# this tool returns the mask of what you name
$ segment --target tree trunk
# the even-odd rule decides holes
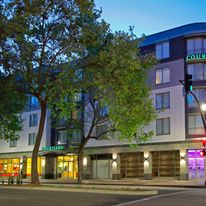
[[[83,151],[79,151],[78,154],[78,183],[81,183],[82,181],[82,171],[83,157]]]
[[[41,113],[39,126],[34,147],[32,154],[32,161],[31,178],[31,183],[36,185],[39,184],[40,184],[38,174],[38,154],[41,141],[44,129],[44,127],[46,116],[46,103],[44,102],[40,104],[41,108]]]

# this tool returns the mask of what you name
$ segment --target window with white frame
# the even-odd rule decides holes
[[[17,147],[17,140],[10,140],[10,147]]]
[[[156,69],[156,84],[161,84],[170,82],[170,71],[169,67],[166,67],[162,68]]]
[[[197,134],[204,134],[204,129],[202,119],[200,115],[188,115],[188,134],[192,135]]]
[[[38,115],[36,114],[31,114],[30,117],[29,125],[30,127],[37,126],[38,122]]]
[[[157,93],[156,96],[156,108],[157,110],[166,109],[170,108],[170,92],[167,92],[163,93]]]
[[[156,45],[156,58],[159,59],[169,58],[169,54],[170,56],[169,51],[169,43],[168,41],[166,42],[160,43]]]
[[[188,64],[187,67],[188,74],[191,74],[192,75],[192,79],[193,81],[197,81],[206,80],[206,64],[200,63],[196,63],[198,64]]]
[[[192,39],[188,39],[187,42],[187,53],[188,55],[193,54],[202,53],[206,53],[206,38],[194,38]]]
[[[156,135],[166,135],[170,134],[170,118],[166,117],[168,118],[164,118],[156,119]]]
[[[28,145],[34,145],[36,140],[36,133],[29,133],[28,140]]]

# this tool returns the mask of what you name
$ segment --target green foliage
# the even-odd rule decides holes
[[[87,94],[92,92],[92,101],[97,102],[102,107],[109,106],[109,118],[111,127],[110,131],[118,131],[119,138],[131,141],[135,138],[140,142],[149,138],[150,133],[144,133],[143,129],[155,116],[151,101],[149,98],[150,90],[146,84],[148,70],[152,67],[155,62],[152,55],[145,56],[141,56],[138,49],[139,41],[132,31],[132,26],[128,33],[120,31],[113,33],[110,29],[109,25],[104,20],[100,20],[101,12],[96,9],[93,0],[79,0],[33,1],[16,0],[12,1],[2,1],[0,9],[0,25],[2,26],[1,45],[1,61],[0,66],[5,74],[15,76],[15,90],[18,94],[31,95],[35,96],[39,100],[40,106],[47,104],[52,111],[53,117],[57,119],[65,119],[69,121],[77,106],[74,101],[76,93],[83,92]]]
[[[1,76],[0,74],[0,95],[1,99],[0,104],[0,139],[7,139],[5,140],[11,139],[11,140],[20,138],[19,137],[19,133],[22,129],[22,121],[21,117],[19,113],[24,109],[25,103],[26,98],[22,95],[20,95],[14,90],[14,86],[12,78],[6,77],[2,74]]]
[[[97,99],[100,105],[109,107],[109,120],[112,122],[111,129],[116,131],[120,140],[127,139],[130,143],[134,140],[138,143],[148,140],[152,134],[152,131],[145,132],[144,127],[148,125],[155,117],[155,113],[150,97],[150,88],[146,83],[148,72],[155,62],[155,58],[152,54],[145,56],[141,56],[138,49],[139,41],[131,30],[129,34],[121,31],[111,34],[108,30],[104,37],[104,42],[106,42],[105,46],[103,46],[99,52],[95,53],[87,59],[89,67],[85,72],[86,77],[92,76],[92,81],[86,78],[85,90],[88,91],[95,87],[95,95],[93,95],[93,99]]]

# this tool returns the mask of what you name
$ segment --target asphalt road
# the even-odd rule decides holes
[[[139,200],[132,201],[114,205],[115,206],[186,206],[201,206],[206,205],[206,189],[192,189],[194,190],[184,191],[181,192],[181,191],[173,193],[166,194],[162,194],[151,197],[143,198]]]
[[[97,206],[111,206],[121,204],[123,204],[127,202],[141,200],[149,197],[150,196],[128,195],[103,194],[95,193],[72,192],[54,191],[29,190],[16,189],[12,189],[0,188],[0,205],[3,206],[40,206]],[[160,191],[160,194],[168,194],[174,191],[165,190],[167,191]]]

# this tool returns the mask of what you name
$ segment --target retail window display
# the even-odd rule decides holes
[[[20,172],[20,160],[19,158],[15,158],[13,159],[0,159],[0,176],[18,176]]]

